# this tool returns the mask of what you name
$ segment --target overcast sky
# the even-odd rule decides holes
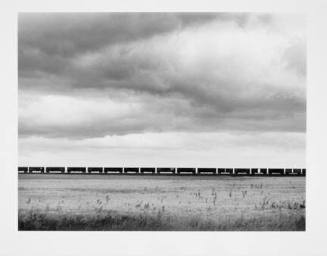
[[[184,14],[137,13],[113,14],[20,14],[18,21],[19,141],[19,165],[101,165],[116,166],[136,165],[159,166],[207,166],[292,167],[305,165],[306,102],[306,47],[305,20],[302,16],[287,14],[280,15],[240,13]]]

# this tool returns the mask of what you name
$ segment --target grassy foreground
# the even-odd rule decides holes
[[[33,210],[28,211],[19,211],[18,226],[19,230],[39,230],[94,231],[118,231],[122,230],[127,231],[215,231],[305,231],[305,217],[302,215],[292,215],[280,213],[279,215],[271,216],[271,215],[256,217],[251,217],[247,218],[243,217],[230,219],[214,220],[204,220],[200,217],[184,218],[177,218],[173,216],[163,216],[159,214],[155,215],[138,215],[118,214],[110,211],[99,214],[92,215],[72,214],[51,214]]]
[[[239,230],[250,231],[296,231],[305,230],[305,215],[306,211],[305,190],[305,177],[223,177],[219,178],[205,177],[129,177],[117,176],[113,177],[91,176],[87,177],[74,175],[68,176],[46,175],[19,177],[19,210],[18,215],[19,230],[123,230],[162,231],[166,230],[181,231],[195,230],[202,231],[224,230],[229,231]]]

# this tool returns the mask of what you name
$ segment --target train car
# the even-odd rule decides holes
[[[284,169],[282,168],[269,168],[268,170],[268,174],[272,176],[279,176],[284,175]]]
[[[87,168],[85,167],[67,167],[67,173],[72,174],[77,174],[86,173]]]
[[[196,168],[187,168],[183,167],[181,168],[177,168],[177,174],[191,174],[195,175],[196,173]]]
[[[157,170],[157,174],[175,174],[176,170],[176,168],[162,167],[158,167]]]
[[[216,168],[198,168],[197,170],[197,174],[200,175],[215,175],[217,170]]]
[[[139,168],[137,167],[124,167],[124,173],[127,174],[135,174],[139,173]]]
[[[35,174],[40,173],[44,173],[45,172],[45,168],[43,167],[29,167],[29,173],[37,173]]]
[[[233,175],[233,168],[218,168],[218,175]]]
[[[306,169],[304,167],[301,171],[301,175],[304,176],[306,176]]]
[[[140,173],[143,174],[155,174],[155,168],[153,167],[141,167],[140,169]]]
[[[293,171],[294,170],[290,168],[286,168],[285,171],[285,175],[290,176],[290,175],[294,175]]]
[[[46,167],[46,173],[53,174],[61,174],[65,173],[65,167]]]
[[[121,167],[104,167],[104,173],[107,174],[122,174],[123,172],[123,168]]]
[[[245,176],[246,175],[250,175],[250,168],[235,168],[234,171],[234,175],[241,175]]]
[[[28,173],[28,167],[18,167],[18,173]]]
[[[294,175],[299,176],[303,175],[302,174],[302,170],[298,168],[297,168],[293,169],[293,171]]]
[[[88,167],[87,170],[88,173],[93,174],[102,174],[103,172],[103,167]]]

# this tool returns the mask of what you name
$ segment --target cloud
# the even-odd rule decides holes
[[[297,22],[298,17],[266,15],[244,14],[129,14],[21,14],[19,18],[19,132],[20,136],[33,136],[77,138],[88,138],[135,133],[184,131],[193,132],[242,131],[271,132],[304,132],[306,107],[305,72],[305,38],[303,29]]]
[[[300,76],[305,77],[306,75],[306,45],[304,40],[301,40],[297,39],[287,48],[286,48],[284,53],[284,57],[286,64],[286,66],[294,71]]]
[[[21,13],[18,20],[19,34],[19,44],[23,54],[27,49],[32,51],[36,49],[46,56],[52,56],[71,57],[80,53],[90,52],[100,49],[109,45],[119,44],[146,38],[152,37],[159,34],[165,33],[192,25],[204,23],[221,16],[221,18],[228,18],[228,16],[221,15],[213,13],[206,14],[196,13],[191,14],[173,13],[170,14],[166,13],[109,13]]]
[[[56,138],[28,137],[19,139],[20,165],[64,165],[83,165],[90,166],[94,165],[111,166],[120,165],[131,166],[178,166],[239,167],[264,167],[268,166],[283,167],[303,166],[305,159],[305,137],[303,133],[280,133],[270,132],[261,134],[253,133],[241,133],[219,132],[213,133],[197,132],[193,133],[183,132],[150,133],[143,134],[128,134],[120,136],[107,136],[103,138],[91,138],[79,140],[72,140],[65,138]]]
[[[75,56],[82,54],[96,52],[107,47],[145,40],[157,36],[174,32],[182,31],[188,27],[197,27],[217,20],[223,22],[229,21],[241,26],[245,26],[251,14],[231,13],[133,13],[35,13],[20,13],[18,21],[19,74],[26,75],[25,71],[30,71],[34,68],[47,72],[55,71],[58,67],[64,68],[64,62]],[[47,65],[40,65],[42,63]]]
[[[51,95],[25,95],[20,97],[19,116],[19,136],[31,136],[35,135],[47,137],[63,137],[75,139],[102,137],[109,135],[125,135],[131,133],[186,131],[191,132],[241,131],[245,132],[252,131],[262,132],[273,131],[280,131],[300,132],[305,129],[303,122],[304,114],[282,115],[273,116],[274,113],[260,111],[256,112],[243,110],[230,113],[218,112],[208,106],[200,106],[194,107],[186,98],[181,98],[142,96],[135,97],[131,100],[129,94],[112,97],[102,96],[91,97]]]

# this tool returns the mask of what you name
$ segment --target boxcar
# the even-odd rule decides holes
[[[18,173],[28,173],[28,167],[18,167]]]
[[[141,167],[140,169],[140,173],[145,174],[155,174],[155,168],[153,167]]]
[[[302,173],[301,169],[297,168],[295,169],[293,169],[294,176],[295,175],[299,176],[303,174]]]
[[[197,170],[197,174],[202,175],[214,175],[216,174],[216,170],[218,169],[215,168],[198,168]]]
[[[124,169],[124,173],[127,174],[134,174],[139,173],[139,168],[137,167],[125,167]]]
[[[157,169],[157,173],[160,174],[175,174],[176,168],[162,167],[158,167]]]
[[[177,174],[191,174],[195,175],[196,173],[196,168],[187,168],[183,167],[181,168],[177,168]]]
[[[107,174],[116,174],[123,173],[123,168],[121,167],[104,167],[104,173]]]
[[[29,167],[29,173],[44,173],[45,169],[44,167]]]
[[[289,168],[286,168],[285,171],[285,175],[295,175],[293,173],[293,169]]]
[[[301,172],[302,176],[306,176],[306,169],[304,167]]]
[[[85,167],[67,167],[67,173],[74,174],[86,173],[87,168]]]
[[[250,175],[250,169],[248,168],[235,168],[234,171],[234,175]]]
[[[50,174],[52,173],[56,174],[61,173],[65,173],[65,167],[46,167],[46,172]]]
[[[218,168],[218,175],[232,175],[233,173],[233,168]]]
[[[88,167],[87,169],[88,173],[98,174],[102,174],[103,172],[103,167]]]
[[[269,168],[268,171],[269,175],[275,175],[273,176],[279,175],[277,176],[284,175],[284,169],[282,168]]]

